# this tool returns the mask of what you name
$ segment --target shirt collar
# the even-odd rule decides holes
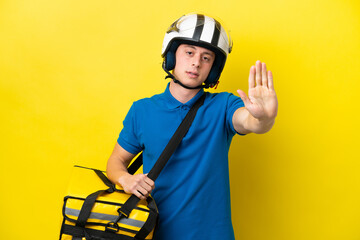
[[[204,94],[204,90],[202,89],[200,89],[200,90],[194,97],[184,104],[179,101],[173,97],[169,89],[169,85],[171,84],[168,84],[164,93],[163,94],[166,106],[170,109],[174,109],[180,107],[184,105],[189,107],[191,108],[194,103]]]

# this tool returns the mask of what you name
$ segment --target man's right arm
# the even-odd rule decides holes
[[[139,199],[145,199],[151,192],[155,187],[154,183],[151,179],[147,177],[147,174],[140,174],[132,175],[128,173],[127,168],[131,161],[136,155],[127,151],[123,148],[117,143],[116,144],[113,151],[107,163],[107,170],[106,172],[109,179],[114,183],[122,186],[125,192],[136,195]]]

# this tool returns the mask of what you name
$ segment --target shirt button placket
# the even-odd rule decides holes
[[[181,113],[182,119],[184,119],[189,109],[190,108],[186,105],[182,105],[181,108]]]

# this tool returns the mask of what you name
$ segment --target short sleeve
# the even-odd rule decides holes
[[[227,104],[227,108],[226,117],[227,125],[229,126],[229,130],[233,135],[237,134],[242,135],[246,135],[236,132],[235,128],[234,128],[232,119],[235,112],[238,108],[244,107],[244,102],[238,97],[230,93],[228,99]]]
[[[140,143],[139,140],[137,132],[138,128],[136,110],[135,102],[130,109],[128,113],[123,122],[123,128],[121,131],[117,140],[118,144],[122,147],[127,151],[133,154],[136,154],[142,151],[142,148]]]

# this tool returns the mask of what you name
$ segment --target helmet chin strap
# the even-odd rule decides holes
[[[165,60],[162,65],[163,70],[169,75],[165,77],[165,79],[169,78],[173,79],[174,82],[178,84],[187,89],[195,89],[208,88],[210,87],[209,84],[203,84],[196,87],[191,87],[184,84],[180,82],[180,81],[176,79],[174,75],[169,72],[165,67]]]

